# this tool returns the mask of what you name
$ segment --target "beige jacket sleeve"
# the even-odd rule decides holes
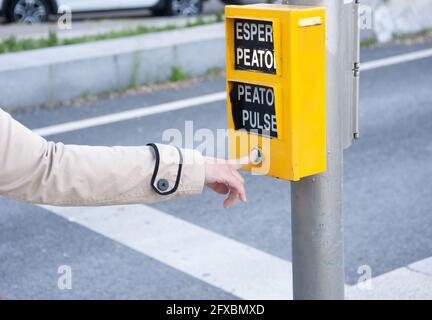
[[[107,147],[76,145],[67,145],[60,143],[49,142],[34,133],[16,121],[7,113],[0,109],[0,195],[28,202],[64,206],[91,206],[157,202],[179,196],[195,195],[201,193],[204,185],[205,170],[203,158],[198,151],[181,149],[171,146],[158,144],[139,147]]]

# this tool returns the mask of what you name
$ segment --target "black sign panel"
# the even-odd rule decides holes
[[[277,132],[275,108],[275,96],[273,88],[271,87],[236,82],[232,82],[231,85],[230,97],[233,119],[236,130],[243,129],[247,130],[249,132],[255,132],[261,135],[274,138],[277,138]]]
[[[266,21],[243,19],[235,19],[234,21],[235,69],[240,70],[251,70],[263,72],[263,73],[276,74],[276,63],[274,51],[274,47],[273,26],[272,22]]]

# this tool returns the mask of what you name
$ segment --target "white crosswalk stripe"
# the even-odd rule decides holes
[[[97,207],[89,208],[71,208],[43,206],[45,209],[81,225],[181,271],[243,299],[292,299],[291,263],[282,259],[172,216],[148,206],[140,205]]]
[[[292,266],[290,262],[180,219],[156,209],[143,205],[70,208],[46,206],[42,207],[56,214],[124,245],[174,268],[242,299],[292,299]],[[346,286],[346,299],[432,299],[432,257],[375,277],[370,280],[371,289],[366,290],[359,286]]]

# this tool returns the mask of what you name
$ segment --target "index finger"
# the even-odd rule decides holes
[[[241,158],[237,159],[228,160],[227,163],[237,170],[246,165],[253,163],[255,163],[260,156],[258,149],[254,148],[250,153],[248,156],[245,156]]]

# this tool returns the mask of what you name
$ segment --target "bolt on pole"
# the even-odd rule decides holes
[[[306,5],[318,5],[326,8],[326,76],[327,86],[326,90],[327,152],[327,172],[304,178],[297,182],[292,182],[291,189],[292,241],[293,287],[294,299],[344,299],[344,234],[342,201],[343,169],[343,143],[342,132],[344,89],[342,64],[348,51],[344,49],[344,28],[342,24],[345,12],[343,0],[293,0],[288,1],[284,0],[285,4]]]

